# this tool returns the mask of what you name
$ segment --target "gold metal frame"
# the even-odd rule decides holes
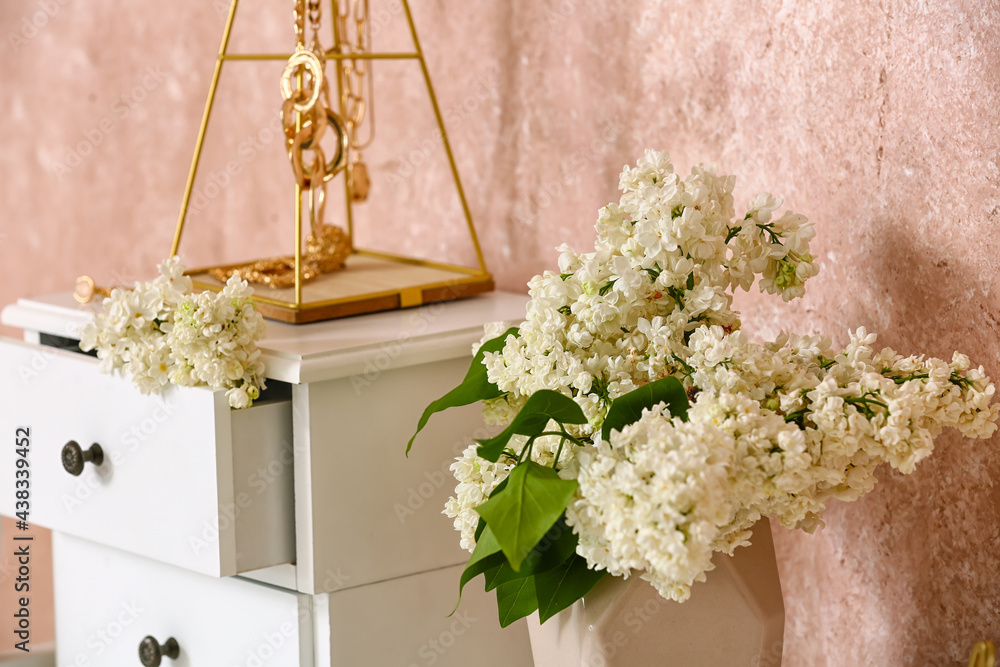
[[[399,293],[399,308],[431,301],[468,296],[494,289],[492,277],[487,268],[446,130],[440,108],[407,0],[401,0],[414,48],[413,52],[376,52],[357,55],[341,53],[337,48],[340,44],[337,22],[332,20],[334,45],[325,55],[328,60],[356,59],[375,60],[415,60],[419,63],[478,263],[478,269],[411,258],[393,254],[359,249],[353,246],[353,210],[348,181],[344,178],[346,198],[346,225],[352,241],[351,253],[455,272],[456,280],[445,283],[437,282],[418,286]],[[274,308],[261,308],[266,315],[291,322],[307,322],[334,316],[329,314],[341,311],[346,315],[386,308],[343,308],[349,304],[365,300],[384,300],[394,292],[381,292],[346,298],[310,303],[302,303],[302,253],[301,186],[295,185],[295,301],[268,298],[259,292],[254,297],[255,301]],[[291,53],[274,53],[230,54],[227,49],[240,0],[232,0],[225,26],[196,142],[170,255],[175,256],[179,249],[223,65],[226,61],[285,61]],[[338,0],[330,0],[331,16],[338,16]],[[337,67],[338,94],[343,90],[342,70]],[[195,285],[203,289],[219,289],[215,286],[195,281]],[[341,116],[345,114],[343,96],[339,94]],[[204,272],[207,268],[187,271],[193,274]]]
[[[991,641],[981,641],[975,645],[970,656],[969,667],[995,667],[996,663],[995,648]]]

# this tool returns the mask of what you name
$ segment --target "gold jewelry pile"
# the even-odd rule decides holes
[[[351,251],[350,240],[345,231],[339,226],[325,224],[321,226],[319,239],[310,233],[306,240],[306,251],[302,259],[302,282],[311,280],[324,273],[328,273],[342,268]],[[273,288],[285,288],[293,286],[295,281],[295,262],[292,256],[259,260],[233,268],[216,268],[211,270],[211,274],[217,279],[224,282],[235,273],[249,282],[263,284]]]
[[[293,14],[297,48],[286,65],[281,80],[282,104],[281,115],[287,151],[297,185],[297,193],[308,192],[311,235],[307,235],[305,252],[302,257],[301,278],[303,282],[342,268],[351,252],[351,238],[342,228],[323,223],[327,183],[348,166],[348,152],[354,150],[356,160],[360,159],[360,147],[353,135],[364,114],[364,101],[356,102],[354,97],[345,98],[344,102],[354,102],[351,121],[347,124],[331,106],[328,80],[325,73],[326,55],[318,36],[321,20],[321,0],[296,0]],[[250,282],[268,285],[273,288],[286,288],[295,285],[295,257],[288,256],[261,260],[234,267],[212,269],[211,274],[223,283],[235,274]],[[351,182],[352,200],[363,201],[367,196],[367,173],[363,168]],[[320,142],[327,128],[331,128],[336,138],[336,153],[328,162]],[[310,46],[306,46],[306,14],[313,32]],[[337,16],[339,26],[344,24],[344,16]]]

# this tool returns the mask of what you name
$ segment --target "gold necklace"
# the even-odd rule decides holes
[[[370,181],[367,168],[361,152],[372,143],[375,137],[374,88],[372,73],[372,62],[364,57],[371,51],[369,32],[370,14],[369,0],[335,0],[334,4],[337,8],[337,47],[342,57],[340,61],[341,75],[341,107],[346,117],[350,152],[348,159],[347,174],[350,194],[353,201],[362,202],[367,199],[370,189]],[[367,123],[368,136],[362,142],[361,129]],[[348,28],[353,22],[353,32]]]
[[[281,115],[287,150],[294,177],[300,189],[308,194],[310,227],[302,263],[302,281],[312,280],[321,274],[341,269],[352,249],[349,235],[340,227],[323,223],[327,183],[347,166],[350,144],[348,124],[330,106],[329,84],[325,72],[326,57],[319,38],[322,11],[320,0],[295,0],[293,14],[296,48],[285,67],[280,84],[283,100]],[[259,260],[235,267],[212,269],[212,275],[224,283],[234,274],[250,282],[264,284],[274,288],[289,287],[295,285],[295,260],[293,256]],[[332,129],[336,138],[334,158],[328,161],[320,143],[327,128]],[[313,32],[311,43],[306,47],[306,17]]]

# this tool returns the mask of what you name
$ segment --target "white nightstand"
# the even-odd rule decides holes
[[[457,598],[459,574],[467,557],[441,507],[455,486],[447,467],[481,425],[475,405],[434,416],[407,460],[403,451],[424,406],[461,381],[485,322],[523,319],[525,296],[496,293],[461,301],[300,326],[269,322],[264,349],[269,390],[250,410],[232,411],[219,390],[171,387],[160,396],[142,396],[126,379],[99,374],[96,360],[76,350],[72,340],[97,307],[79,307],[68,294],[22,301],[3,310],[2,322],[25,330],[25,341],[0,340],[0,432],[11,441],[18,426],[30,426],[31,522],[53,528],[58,666],[139,665],[138,648],[143,638],[176,639],[180,655],[161,664],[199,667],[286,665],[300,667],[531,666],[530,649],[524,624],[500,631],[494,601],[470,585],[455,616],[447,617]],[[78,477],[65,470],[61,452],[71,440],[86,452],[97,442],[104,462],[88,462]],[[0,448],[1,487],[13,490],[13,446]],[[13,492],[0,493],[0,513],[14,515]]]

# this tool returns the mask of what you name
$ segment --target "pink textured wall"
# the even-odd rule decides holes
[[[947,355],[957,347],[1000,376],[1000,273],[996,261],[1000,199],[1000,6],[996,1],[864,2],[703,0],[608,3],[595,0],[413,0],[414,12],[490,267],[504,289],[521,290],[528,277],[554,263],[553,247],[564,240],[587,248],[597,207],[616,197],[617,171],[648,147],[668,148],[680,169],[704,160],[741,175],[740,196],[768,188],[816,222],[822,270],[806,298],[790,306],[751,294],[740,299],[745,330],[770,337],[782,327],[831,334],[844,343],[848,327],[866,326],[899,351]],[[146,277],[169,247],[226,5],[224,0],[178,0],[169,4],[91,0],[4,0],[0,5],[0,245],[3,255],[0,301],[70,288],[76,275],[89,273],[106,283]],[[979,638],[1000,639],[999,456],[995,442],[967,442],[945,435],[935,455],[908,478],[882,471],[880,488],[861,502],[832,507],[818,535],[776,533],[787,609],[786,665],[961,664]],[[405,67],[385,66],[378,94],[380,143],[370,154],[377,195],[389,200],[364,216],[359,237],[368,244],[396,243],[428,256],[469,258],[460,233],[447,231],[440,220],[458,213],[417,76]],[[240,165],[242,173],[192,217],[191,241],[182,248],[195,265],[225,248],[225,258],[274,253],[275,239],[287,239],[288,168],[276,139]],[[275,110],[278,66],[245,66],[224,80],[219,104],[227,119],[214,126],[206,150],[207,175],[244,156],[240,143],[265,129]],[[287,0],[244,0],[246,17],[233,44],[243,50],[288,49]],[[376,38],[384,48],[406,48],[397,0],[372,0],[383,12]]]

